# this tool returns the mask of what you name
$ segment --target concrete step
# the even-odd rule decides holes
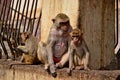
[[[15,61],[10,61],[10,60],[8,61],[0,60],[0,80],[120,80],[120,70],[92,70],[88,71],[82,70],[73,70],[72,75],[70,76],[68,76],[67,72],[67,68],[59,69],[57,69],[57,77],[55,78],[53,77],[45,71],[43,65],[28,65],[20,64],[19,62]]]

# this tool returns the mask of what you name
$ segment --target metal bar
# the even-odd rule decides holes
[[[10,7],[10,9],[11,9],[19,14],[21,14],[23,17],[27,17],[28,20],[30,18],[20,12]]]
[[[4,1],[2,7],[1,13],[0,16],[0,21],[4,10],[5,2],[5,0]]]
[[[16,17],[16,12],[14,12],[14,16],[12,21],[12,25],[11,30],[12,31],[14,25],[15,15]],[[16,11],[18,6],[19,1],[20,0],[17,0],[17,2],[15,7]]]
[[[2,16],[4,9],[5,4],[5,0],[4,1],[2,7],[1,13],[0,16],[0,25],[1,25],[3,21],[1,21]],[[3,29],[4,28],[0,27],[0,37],[1,35]],[[2,38],[1,36],[0,40],[0,42]]]
[[[4,20],[5,20],[6,9],[7,1],[8,0],[5,0],[5,4],[4,7],[5,5],[4,9],[2,19],[3,17],[2,23],[2,27],[4,31],[3,32],[2,30],[3,34],[2,38],[5,37],[4,35],[6,31],[6,27],[4,27],[4,24],[6,24]]]
[[[19,13],[18,13],[17,17],[16,28],[16,32],[15,30],[16,36],[16,42],[17,40],[18,36],[17,32],[18,34],[18,30],[17,26],[18,28],[19,17]],[[19,12],[20,10],[21,4],[21,0],[19,1],[18,10]]]
[[[14,29],[14,21],[16,16],[16,12],[14,12],[14,16],[13,17],[11,29],[10,33],[12,33],[12,29]],[[15,8],[17,11],[19,0],[17,0],[17,2]],[[15,41],[15,45],[17,45],[16,39]],[[12,36],[15,38],[16,35]],[[17,30],[16,28],[15,30]]]
[[[39,27],[41,17],[42,13],[41,10],[39,16],[37,26],[35,33],[35,37],[37,35],[37,31]]]
[[[7,6],[7,7],[21,15],[23,15],[23,17],[27,17],[28,20],[30,18],[28,17],[17,10],[12,7]],[[13,0],[13,1],[14,1],[15,0]]]
[[[119,18],[118,20],[119,16],[118,17],[120,9],[118,7],[118,0],[115,1],[116,3],[115,7],[116,5],[116,36],[117,38],[115,42],[115,49],[117,47],[118,43],[118,27],[119,23],[118,25]],[[114,37],[114,39],[115,39],[115,38]]]
[[[30,18],[28,23],[27,30],[28,32],[29,28],[30,28],[30,33],[31,31],[31,26],[32,28],[31,24],[32,25],[32,18],[31,18],[33,10],[34,4],[34,0],[32,2],[31,10],[29,18]],[[31,23],[30,27],[29,26],[30,22]]]
[[[8,24],[9,27],[8,32],[9,36],[8,34],[8,39],[10,39],[12,30],[11,21],[12,23],[12,12],[13,14],[12,10],[10,10],[10,14],[9,25]],[[12,0],[12,6],[11,7],[13,8],[15,2],[13,1],[15,0]],[[11,25],[11,30],[10,28]]]
[[[22,14],[24,14],[25,8],[26,7],[27,0],[25,0],[24,6],[22,11]],[[20,28],[23,18],[24,15],[22,15],[21,20],[20,20],[20,25],[19,25],[19,28]],[[20,30],[20,29],[19,30]]]
[[[5,27],[8,26],[7,31],[7,42],[10,49],[11,53],[14,53],[11,42],[10,42],[8,38],[10,26],[7,25],[9,24],[5,24]],[[9,22],[8,21],[10,9],[8,6],[7,18],[6,16],[7,21],[6,19],[5,23]],[[11,6],[12,0],[10,0],[10,2],[9,6]]]
[[[32,34],[33,32],[34,24],[36,16],[37,6],[38,0],[36,0],[34,13],[33,25],[32,30]]]
[[[1,45],[4,51],[6,58],[8,58],[8,54],[4,43],[3,41],[5,37],[6,32],[5,34],[6,30],[5,32],[6,29],[5,28],[7,27],[3,28],[4,24],[4,19],[6,18],[3,18],[2,22],[2,26],[3,30],[2,33],[3,33],[1,37],[2,41],[1,39]],[[4,7],[5,5],[3,15],[2,17],[5,17],[6,10],[7,0],[5,0],[5,4]],[[6,23],[5,22],[5,24],[6,24]]]
[[[10,8],[8,8],[7,17],[6,17],[6,20],[5,23],[7,23],[7,24],[5,24],[5,28],[6,26],[9,26],[7,27],[7,39],[8,39],[8,35],[9,35],[9,29],[10,29],[10,26],[8,25],[7,21],[8,23],[9,13],[10,13]],[[9,6],[11,6],[12,0],[10,0],[10,3]]]
[[[4,42],[2,40],[1,45],[2,47],[6,57],[6,59],[8,59],[8,55]]]
[[[27,4],[26,15],[27,17],[28,14],[28,12],[30,0],[28,0]],[[26,16],[25,18],[24,27],[23,32],[25,32],[25,29],[27,18]]]
[[[21,25],[23,18],[23,16],[22,14],[19,26],[18,33],[17,32],[18,35],[17,36],[21,35],[20,34]],[[24,13],[25,9],[27,1],[28,0],[25,0],[22,12],[23,15]],[[17,38],[18,44],[20,44],[19,37]]]

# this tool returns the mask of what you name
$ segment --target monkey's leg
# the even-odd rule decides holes
[[[82,59],[77,55],[76,56],[76,61],[74,62],[76,67],[74,68],[78,70],[83,70],[84,68],[83,62],[84,63]]]
[[[20,62],[24,62],[24,52],[21,57]]]
[[[38,58],[41,62],[45,64],[45,70],[47,70],[49,66],[48,61],[48,56],[46,48],[44,43],[43,42],[39,42],[37,54],[38,54]]]
[[[69,70],[68,68],[67,72],[70,77],[73,69],[74,63],[74,53],[72,49],[68,51],[71,51],[67,53],[69,53]]]
[[[57,67],[62,68],[69,60],[69,53],[65,53],[67,54],[64,54],[61,60],[59,60],[61,61],[57,63],[56,66]]]
[[[50,44],[48,44],[46,48],[48,53],[48,60],[50,72],[54,78],[55,77],[57,76],[56,70],[56,67],[54,63],[53,56],[53,50],[52,52],[53,48],[52,50],[53,45],[52,41]]]
[[[85,57],[83,57],[84,69],[86,70],[90,70],[90,68],[88,66],[89,59],[89,55],[87,53]]]

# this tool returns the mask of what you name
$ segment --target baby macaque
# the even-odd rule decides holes
[[[20,61],[25,63],[28,64],[32,64],[36,63],[37,59],[38,61],[37,54],[38,44],[39,40],[34,36],[30,33],[26,32],[24,32],[21,34],[22,42],[26,45],[20,45],[16,48],[21,52],[22,52],[22,56]]]
[[[38,38],[37,38],[30,33],[26,32],[23,32],[21,35],[22,45],[20,45],[18,46],[16,51],[18,52],[16,53],[22,53],[22,55],[20,61],[21,62],[25,63],[26,64],[38,64],[38,62],[40,62],[44,64],[45,64],[45,69],[48,69],[48,61],[47,56],[48,58],[45,46],[46,45],[41,42],[42,41],[39,42]]]
[[[68,52],[70,54],[69,59],[69,65],[68,74],[71,74],[71,72],[76,66],[80,66],[78,67],[83,66],[84,70],[90,70],[88,66],[89,60],[89,56],[90,54],[87,46],[82,36],[83,36],[83,33],[80,29],[76,28],[70,33],[72,39],[69,47]]]

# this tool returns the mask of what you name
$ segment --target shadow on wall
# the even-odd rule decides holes
[[[116,79],[116,80],[120,80],[120,75],[118,75]]]
[[[101,67],[100,70],[120,70],[120,48],[118,52],[111,61],[110,64],[104,67]],[[119,74],[119,79],[116,80],[120,80],[120,76]]]
[[[117,59],[118,69],[120,69],[120,48],[118,52],[116,55]]]
[[[2,49],[0,47],[0,60],[2,57]]]

